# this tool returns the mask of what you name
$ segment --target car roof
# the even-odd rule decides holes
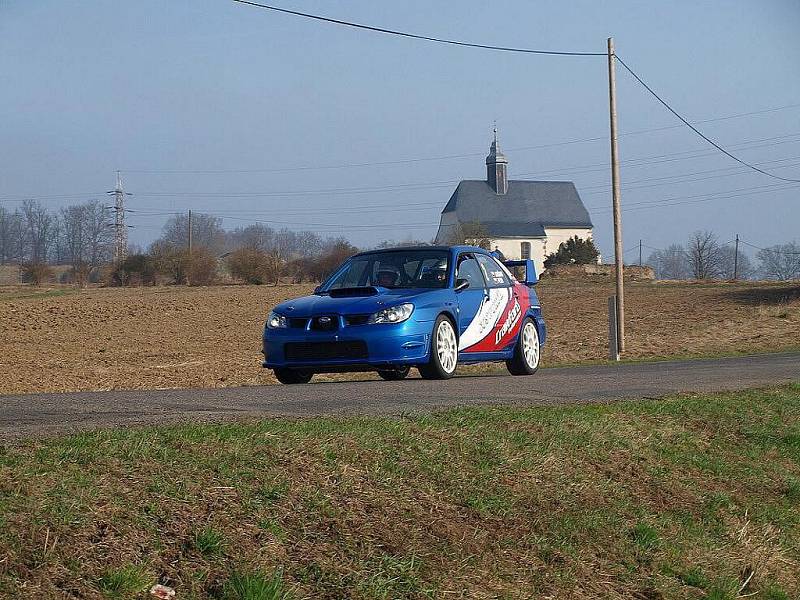
[[[480,247],[465,245],[455,245],[451,246],[445,245],[433,245],[431,246],[402,246],[377,249],[361,252],[354,256],[359,256],[380,253],[400,251],[423,250],[467,252],[473,252],[486,254],[490,254],[490,251]]]

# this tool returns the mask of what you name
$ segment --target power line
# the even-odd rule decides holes
[[[272,225],[278,225],[299,226],[313,228],[327,228],[336,230],[386,228],[386,224],[379,224],[375,223],[367,224],[357,224],[347,225],[336,223],[310,223],[306,221],[297,221],[297,222],[266,219],[255,219],[240,215],[234,215],[226,213],[207,211],[199,211],[196,213],[226,219],[250,223],[258,223]],[[167,211],[159,212],[157,211],[129,210],[126,212],[136,212],[136,214],[144,216],[173,216],[184,215],[184,211]],[[420,223],[406,223],[394,224],[390,227],[395,227],[408,228],[429,227],[433,224],[428,221]]]
[[[794,255],[800,256],[800,252],[789,252],[777,250],[773,248],[763,248],[755,245],[740,238],[739,242],[758,250],[778,254],[787,255],[796,256]]]
[[[366,186],[347,188],[332,188],[278,191],[236,192],[193,192],[189,191],[159,192],[147,192],[136,193],[140,197],[184,197],[207,198],[243,198],[311,196],[316,195],[343,195],[406,191],[443,188],[457,184],[460,180],[453,179],[440,181],[397,184],[381,186]],[[677,152],[634,158],[619,162],[628,166],[641,166],[692,159],[713,155],[716,153],[699,150],[687,150]],[[734,146],[748,149],[765,147],[798,142],[799,132],[776,136],[749,140],[735,144]],[[561,174],[578,174],[607,169],[607,164],[599,164],[577,166],[533,173],[520,173],[518,177],[533,176],[549,176]]]
[[[684,124],[700,137],[726,155],[741,164],[755,171],[770,177],[787,182],[800,183],[800,179],[794,179],[782,177],[768,172],[738,157],[704,134],[675,110],[635,73],[623,60],[620,56],[615,54],[615,57],[630,74],[654,97],[670,112]]]
[[[164,192],[148,192],[136,193],[141,197],[188,197],[212,199],[217,198],[241,198],[286,197],[324,195],[342,195],[372,193],[413,191],[425,189],[438,189],[457,184],[460,180],[453,179],[433,182],[423,182],[382,186],[369,186],[349,188],[330,188],[286,191],[230,192],[198,192],[186,191]],[[621,162],[629,167],[647,166],[681,160],[690,160],[715,154],[714,152],[700,152],[691,150],[629,159]],[[534,176],[549,177],[565,174],[574,175],[606,170],[607,164],[598,163],[591,165],[580,165],[559,169],[519,174],[518,177]],[[629,184],[655,182],[710,173],[724,173],[714,177],[723,177],[743,174],[724,172],[741,167],[726,167],[719,169],[712,169],[652,178],[646,178],[630,181]],[[800,141],[795,139],[783,139],[789,137],[797,137],[800,133],[794,133],[781,136],[745,141],[734,145],[743,149],[770,147],[786,143],[792,143]],[[0,203],[11,202],[21,202],[25,200],[45,201],[61,199],[78,199],[103,193],[96,193],[32,196],[0,197]],[[383,209],[385,206],[372,204],[341,207],[319,208],[314,211],[329,211],[340,212],[370,208]],[[600,182],[581,188],[583,196],[604,193],[608,183]],[[706,177],[688,180],[630,187],[625,189],[637,189],[662,185],[674,185],[714,178]],[[796,160],[799,156],[791,156],[783,158],[754,163],[760,165]],[[422,202],[405,204],[403,206],[439,206],[442,202]],[[774,168],[794,167],[795,163],[779,166]],[[282,209],[291,212],[305,212],[300,209]],[[771,141],[770,143],[757,143]]]
[[[455,154],[371,162],[354,163],[262,169],[182,169],[155,170],[149,169],[124,169],[122,173],[155,174],[236,174],[261,173],[287,173],[320,170],[328,170],[409,164],[424,162],[471,158],[484,155],[480,153]],[[505,152],[522,152],[590,142],[607,141],[608,135],[567,140],[532,146],[506,148]],[[698,123],[709,123],[775,112],[800,107],[800,102],[776,107],[699,120]],[[630,136],[682,128],[681,124],[623,132],[618,135],[622,136]]]
[[[606,53],[596,52],[555,51],[508,47],[453,40],[428,36],[362,24],[277,7],[247,0],[232,0],[238,3],[276,12],[315,20],[374,32],[444,44],[488,50],[530,54],[566,56],[606,56]]]
[[[722,192],[669,198],[655,201],[648,201],[636,203],[627,203],[625,210],[626,212],[674,206],[686,204],[694,204],[706,202],[717,199],[725,199],[749,196],[792,189],[796,189],[800,186],[796,185],[788,185],[775,184],[768,186],[759,186],[751,188],[744,188]],[[597,214],[608,213],[611,209],[604,207],[589,207],[588,210]],[[735,192],[746,192],[744,193],[733,193]]]
[[[708,157],[717,155],[716,151],[710,151],[699,149],[695,149],[669,153],[621,160],[620,164],[629,167],[649,166],[655,164]],[[791,139],[800,136],[800,131],[791,134],[748,140],[731,145],[739,149],[754,149],[768,147],[790,143],[798,143],[800,139]],[[516,177],[568,174],[578,174],[608,170],[609,162],[604,162],[536,172],[537,173],[517,173]]]
[[[652,178],[647,178],[631,181],[623,187],[624,190],[631,191],[656,187],[678,185],[703,181],[720,178],[732,177],[749,174],[750,170],[745,170],[741,167],[730,167],[722,169],[715,169],[703,171]],[[581,188],[581,196],[588,196],[608,193],[608,184],[605,182],[590,186]],[[795,162],[784,165],[773,166],[774,169],[785,168],[789,168],[800,166],[800,162]],[[680,179],[706,173],[716,173],[718,174],[702,177],[695,177],[691,179]],[[778,161],[767,161],[754,164],[760,165]],[[645,183],[645,185],[632,185],[638,183]],[[733,168],[736,172],[728,172]],[[677,181],[667,181],[677,179]]]

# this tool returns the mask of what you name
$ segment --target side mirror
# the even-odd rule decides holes
[[[314,291],[313,292],[314,295],[318,295],[320,292],[322,288],[321,284],[320,286],[315,287]]]
[[[455,283],[454,291],[459,292],[469,288],[470,284],[470,282],[466,279],[457,279]]]

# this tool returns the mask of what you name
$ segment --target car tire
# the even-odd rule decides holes
[[[456,333],[453,325],[449,318],[444,315],[439,315],[432,330],[430,356],[428,363],[418,366],[419,371],[423,379],[450,379],[456,371],[458,350]]]
[[[517,376],[532,375],[537,371],[540,362],[541,348],[539,341],[538,330],[534,321],[530,317],[526,317],[523,321],[520,330],[512,359],[506,361],[506,365],[508,370],[512,375]]]
[[[313,378],[313,373],[309,371],[287,368],[274,368],[274,374],[278,381],[283,384],[302,384],[307,383]]]
[[[411,367],[406,366],[404,367],[399,367],[395,369],[378,370],[377,372],[379,376],[383,379],[387,381],[397,381],[405,379],[408,375]]]

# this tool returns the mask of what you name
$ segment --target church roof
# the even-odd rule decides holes
[[[558,181],[509,181],[507,193],[499,196],[485,180],[463,180],[458,185],[441,214],[453,212],[460,223],[480,222],[491,236],[506,237],[544,236],[544,227],[560,227],[593,228],[592,221],[572,182]]]

